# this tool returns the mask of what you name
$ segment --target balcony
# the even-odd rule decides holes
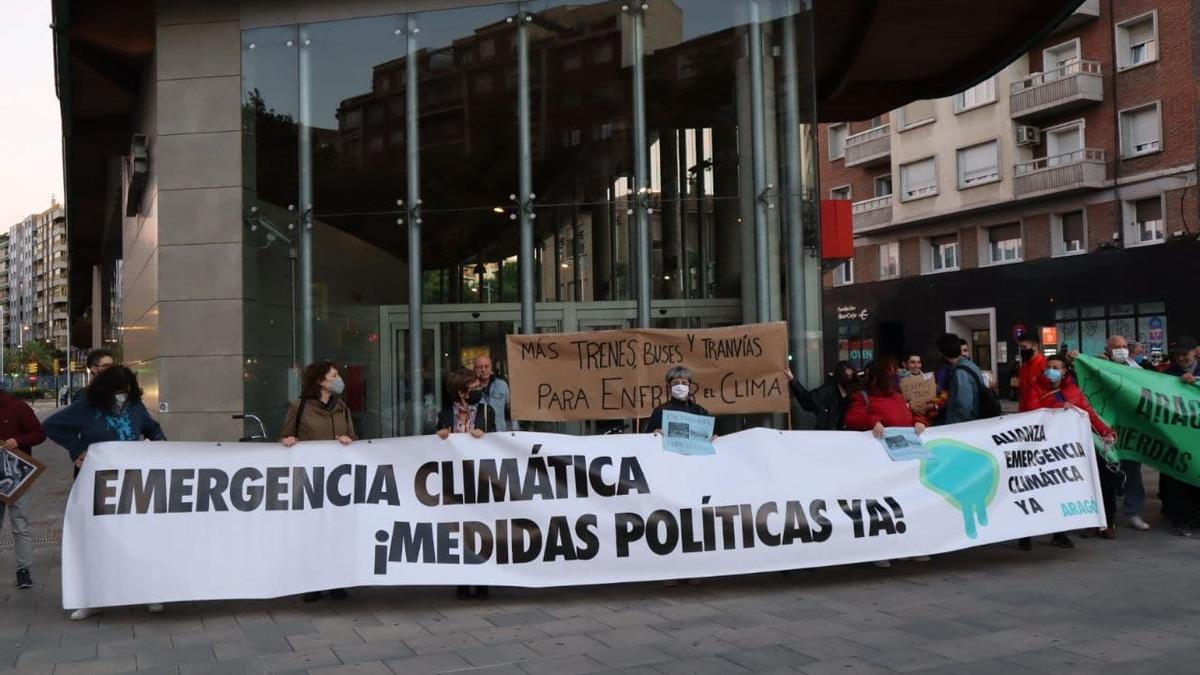
[[[1011,85],[1010,98],[1011,118],[1025,122],[1063,113],[1103,101],[1103,77],[1100,62],[1080,61],[1043,73],[1033,73],[1028,77]]]
[[[886,124],[849,136],[845,140],[845,167],[860,166],[865,167],[890,163],[890,124]]]
[[[1105,152],[1100,149],[1082,149],[1073,152],[1049,157],[1040,158],[1027,162],[1016,164],[1014,168],[1014,193],[1017,198],[1030,198],[1045,195],[1083,189],[1104,188],[1106,180]]]
[[[855,233],[867,231],[889,225],[892,219],[892,199],[891,195],[884,196],[857,202],[852,205],[853,223],[853,229]]]
[[[1100,13],[1099,0],[1083,0],[1082,4],[1054,30],[1054,34],[1059,33],[1076,28],[1085,24],[1098,18]]]

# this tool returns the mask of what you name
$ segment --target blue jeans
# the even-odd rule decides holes
[[[1145,490],[1142,475],[1142,467],[1140,462],[1129,460],[1120,460],[1121,467],[1125,474],[1124,497],[1124,514],[1129,517],[1142,515],[1145,499]]]

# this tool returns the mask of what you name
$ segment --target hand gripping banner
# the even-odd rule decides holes
[[[63,603],[68,608],[211,599],[266,598],[332,588],[380,585],[491,585],[539,587],[717,576],[844,564],[938,553],[1040,534],[1105,525],[1088,420],[1077,411],[1042,411],[928,430],[922,437],[928,458],[894,462],[877,438],[858,432],[784,432],[759,428],[716,439],[712,456],[664,452],[661,439],[652,435],[578,437],[520,432],[441,440],[434,436],[359,442],[344,448],[332,443],[307,443],[288,449],[275,444],[111,443],[92,446],[68,501],[63,546]]]

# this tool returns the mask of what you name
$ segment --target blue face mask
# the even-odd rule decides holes
[[[1063,376],[1063,371],[1056,369],[1046,369],[1044,373],[1048,380],[1055,385],[1059,384]]]

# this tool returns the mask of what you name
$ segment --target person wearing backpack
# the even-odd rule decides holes
[[[948,395],[945,406],[939,413],[937,420],[939,424],[952,424],[996,417],[1000,414],[999,402],[992,390],[984,384],[982,370],[969,358],[962,355],[961,338],[953,333],[945,333],[937,339],[936,345],[945,360],[949,370],[945,388]]]

